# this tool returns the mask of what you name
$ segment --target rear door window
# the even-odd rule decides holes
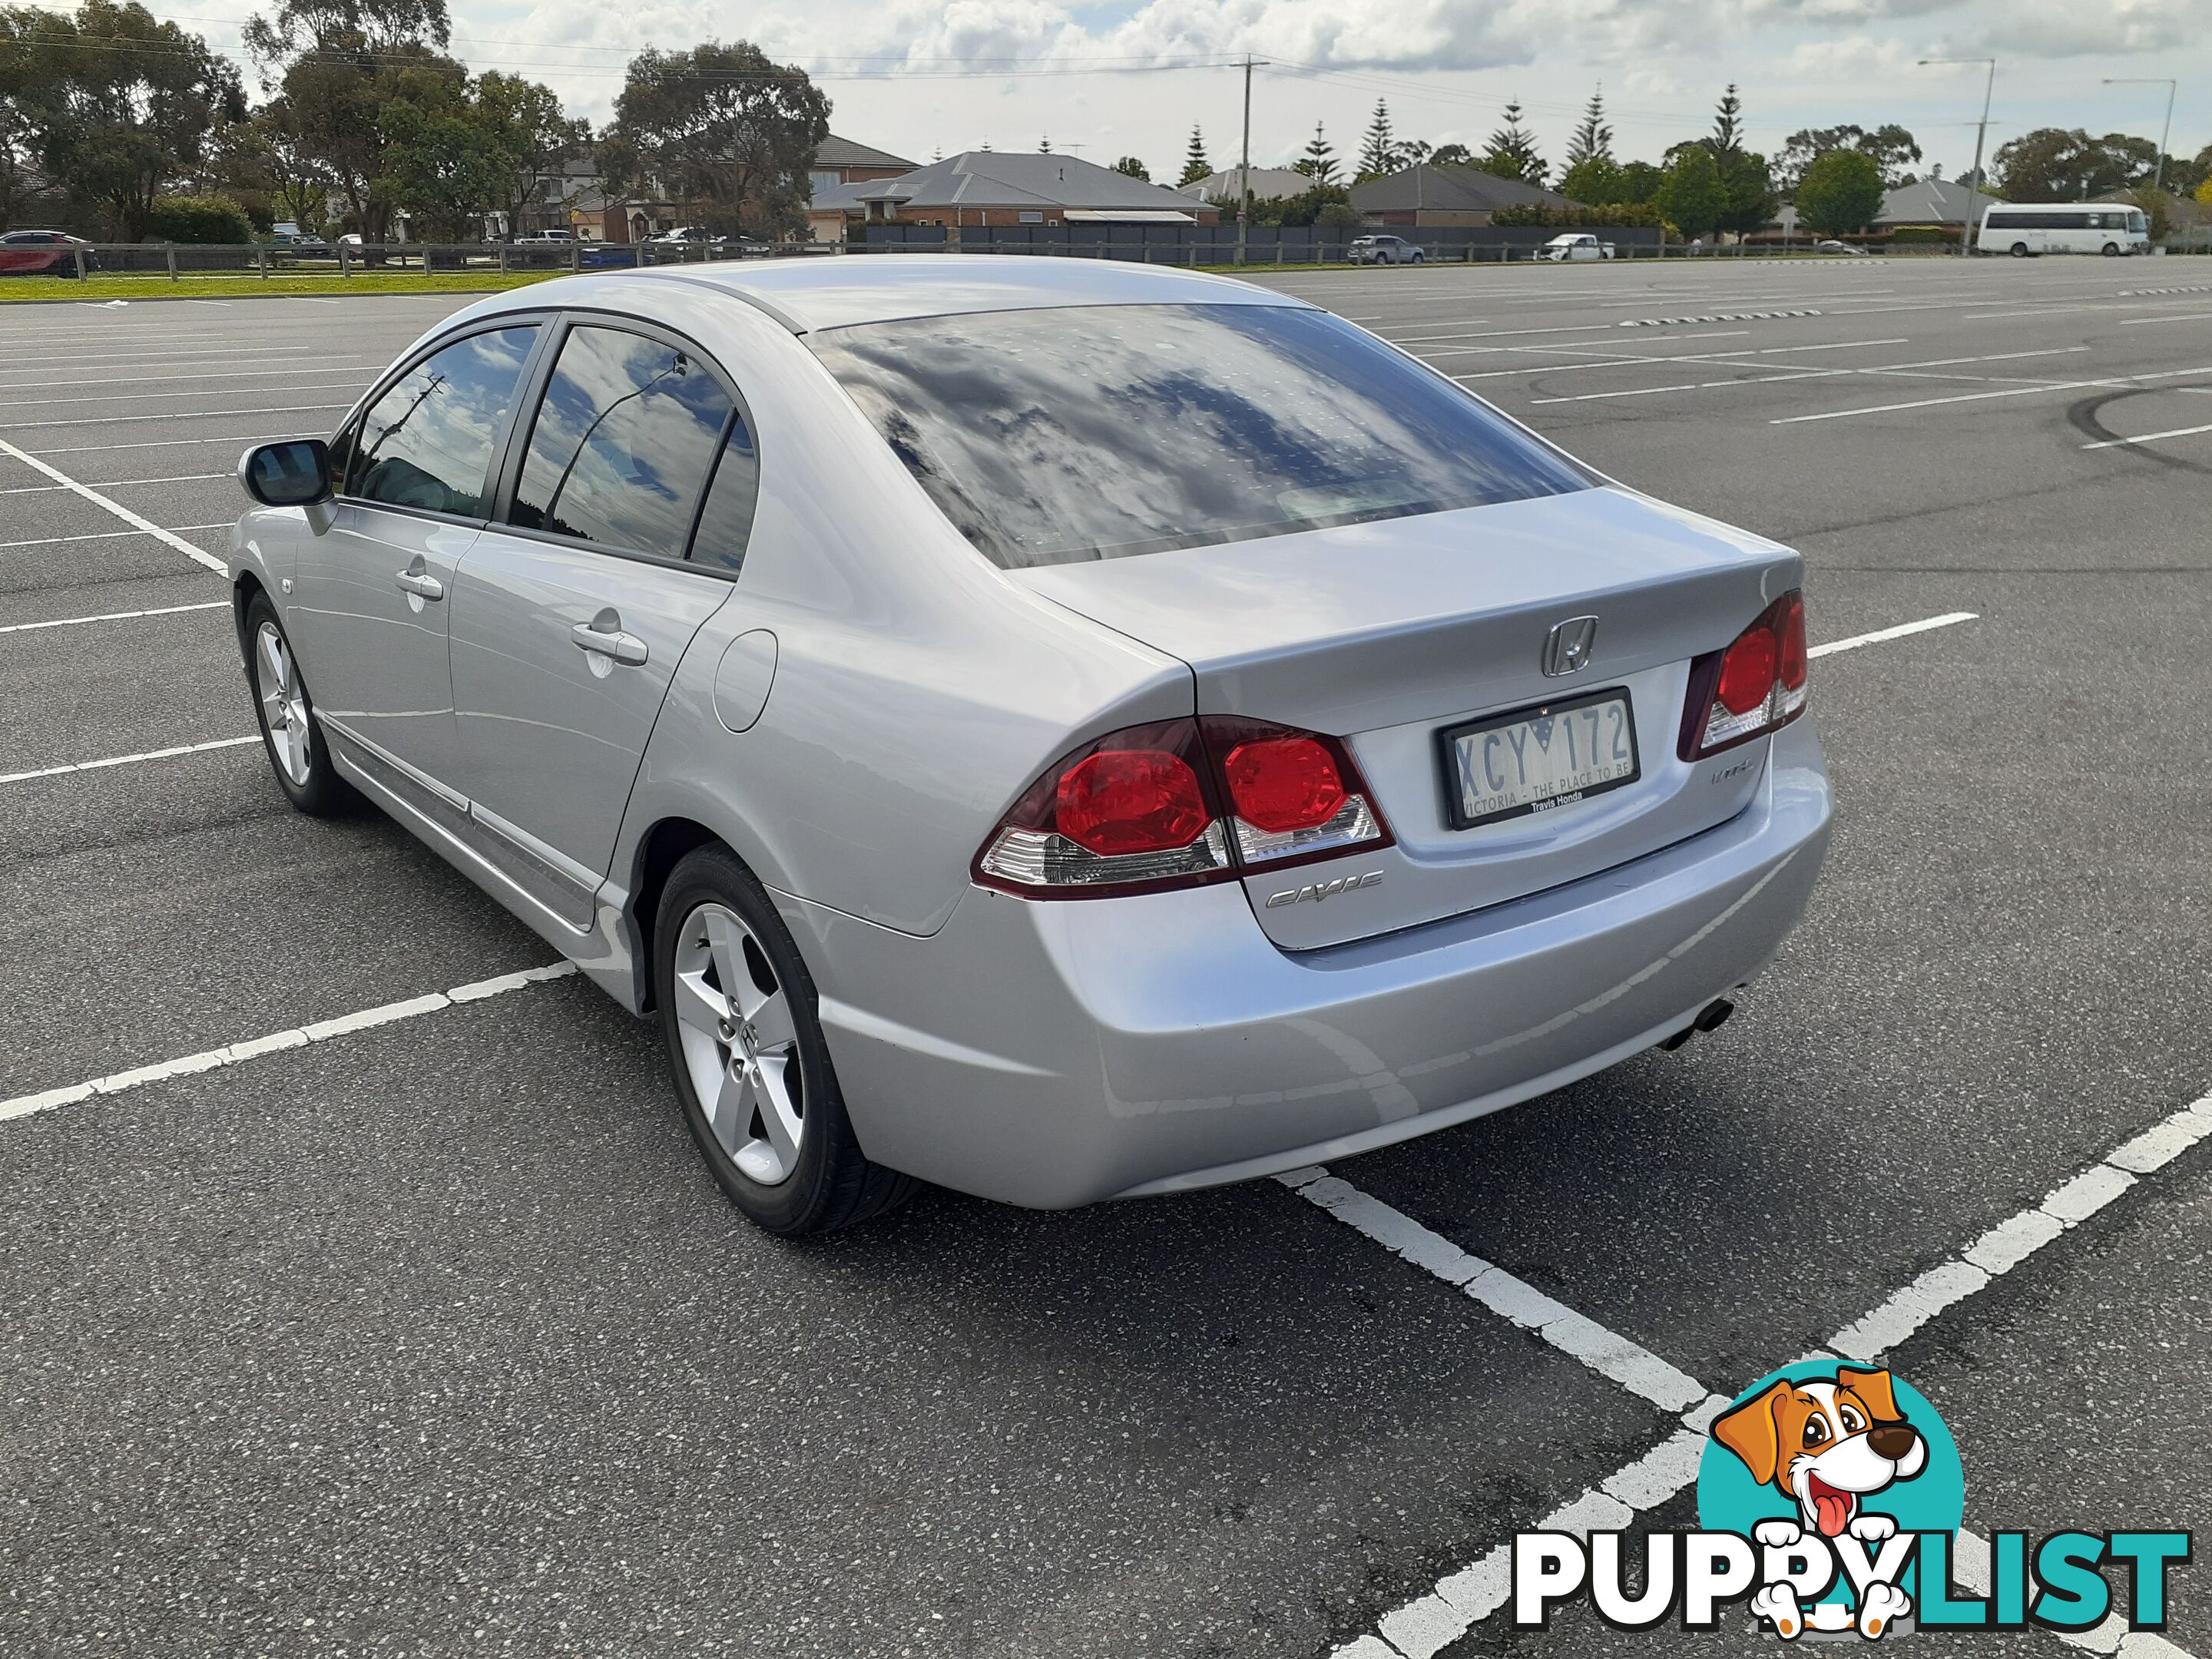
[[[355,434],[346,465],[347,494],[365,501],[472,518],[486,514],[493,449],[512,410],[521,374],[537,337],[537,325],[527,325],[481,332],[439,349],[409,370],[374,404]]]
[[[689,349],[611,326],[582,325],[568,331],[536,416],[509,519],[515,526],[671,559],[683,558],[695,512],[733,414],[732,400],[717,376]]]

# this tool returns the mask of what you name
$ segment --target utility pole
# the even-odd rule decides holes
[[[1248,51],[1243,66],[1243,131],[1239,173],[1240,184],[1237,247],[1237,262],[1240,266],[1246,262],[1249,210],[1252,197],[1249,177],[1251,90],[1254,58]]]
[[[2160,77],[2105,77],[2102,84],[2166,84],[2170,89],[2154,170],[2154,189],[2162,190],[2163,166],[2171,126],[2171,120],[2178,84],[2175,79]]]
[[[1917,60],[1920,66],[1966,64],[1987,64],[1984,110],[1977,127],[1977,139],[1972,167],[1969,176],[1969,196],[1966,221],[1962,228],[1960,257],[1970,257],[1977,232],[1977,206],[1987,125],[1989,125],[1996,59],[1976,58],[1970,58]]]

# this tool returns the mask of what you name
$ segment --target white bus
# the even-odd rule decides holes
[[[1978,234],[1978,248],[1982,253],[2005,253],[2021,258],[2045,253],[2099,253],[2113,257],[2148,252],[2148,222],[2142,210],[2121,204],[1996,204],[1986,210]]]

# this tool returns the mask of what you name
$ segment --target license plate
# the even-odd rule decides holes
[[[1626,689],[1606,690],[1443,729],[1437,733],[1444,772],[1447,814],[1453,827],[1461,829],[1564,806],[1637,781],[1639,770],[1632,706]]]

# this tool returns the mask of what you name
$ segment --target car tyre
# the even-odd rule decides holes
[[[2101,249],[2102,256],[2109,258],[2115,258],[2119,255],[2120,250],[2118,244],[2108,242]]]
[[[765,1231],[787,1238],[824,1233],[864,1221],[905,1202],[921,1185],[915,1178],[869,1162],[853,1133],[818,1018],[817,991],[794,942],[762,884],[728,849],[714,844],[691,852],[671,872],[657,908],[653,937],[655,998],[675,1085],[688,1127],[716,1181],[738,1210]]]
[[[1416,249],[1410,257],[1410,262],[1415,264],[1420,264],[1425,262],[1425,252],[1421,250]]]
[[[295,809],[311,816],[329,817],[353,810],[359,803],[358,793],[337,772],[329,753],[301,668],[274,607],[265,594],[257,592],[246,611],[244,626],[246,665],[264,750],[280,787]]]
[[[2024,242],[2014,242],[2009,251],[2011,257],[2021,258],[2029,257],[2030,249]]]

